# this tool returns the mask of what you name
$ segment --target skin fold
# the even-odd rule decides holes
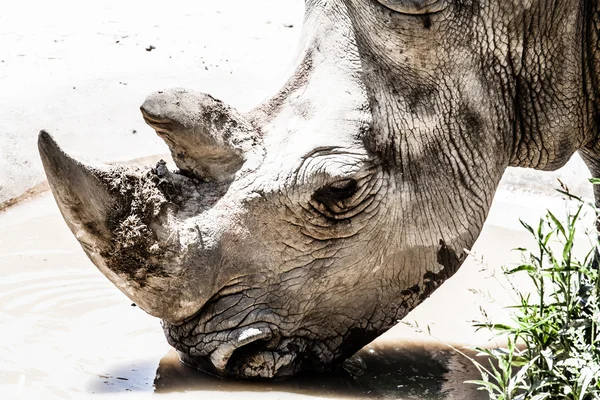
[[[85,166],[63,153],[48,133],[40,133],[39,148],[48,179],[63,216],[89,258],[121,290],[147,312],[161,319],[167,340],[177,350],[183,362],[218,375],[246,378],[287,377],[305,369],[326,369],[345,359],[405,316],[457,271],[481,230],[501,176],[508,165],[554,171],[579,150],[594,176],[600,177],[599,111],[600,26],[597,0],[443,0],[306,0],[306,17],[294,75],[272,98],[244,115],[206,94],[184,89],[170,89],[151,94],[140,109],[145,120],[168,145],[178,169],[171,172],[164,163],[145,169]]]

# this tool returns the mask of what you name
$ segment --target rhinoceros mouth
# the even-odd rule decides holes
[[[297,339],[284,339],[280,337],[278,329],[270,324],[257,323],[227,332],[213,333],[177,340],[173,336],[173,332],[164,324],[165,332],[169,341],[177,350],[180,360],[185,364],[207,373],[223,377],[230,377],[252,379],[260,379],[292,376],[303,368],[299,351],[305,345],[299,345]],[[200,346],[191,346],[185,345],[191,341],[204,343]]]

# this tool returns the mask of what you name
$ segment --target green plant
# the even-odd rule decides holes
[[[598,213],[596,209],[565,189],[561,191],[575,207],[568,211],[566,219],[562,222],[549,210],[535,229],[523,221],[522,225],[535,237],[537,249],[532,252],[520,247],[524,262],[516,268],[503,270],[508,277],[525,273],[535,288],[531,293],[525,293],[513,286],[511,290],[517,294],[517,303],[510,308],[511,322],[507,324],[488,322],[475,324],[478,329],[488,328],[506,340],[506,347],[493,349],[477,348],[481,355],[488,358],[489,364],[472,359],[481,374],[481,380],[470,381],[489,393],[491,399],[498,400],[525,399],[568,399],[585,400],[600,399],[600,280],[598,272],[598,240],[596,231],[592,234],[591,247],[580,262],[574,251],[577,229],[581,224],[582,213],[588,208],[594,211],[597,221]]]

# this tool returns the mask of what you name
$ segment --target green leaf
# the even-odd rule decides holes
[[[584,201],[579,197],[574,195],[566,191],[560,189],[556,189],[556,191],[560,193],[573,200],[575,200],[580,202]]]
[[[501,391],[500,387],[499,387],[493,383],[488,381],[478,380],[469,380],[464,382],[467,384],[474,384],[479,386],[481,387],[477,389],[479,390],[486,390],[490,393],[498,392],[502,392]]]
[[[541,394],[537,394],[530,398],[530,400],[544,400],[550,398],[551,394],[549,393],[539,393]]]
[[[545,349],[540,352],[546,362],[547,365],[550,370],[554,369],[553,368],[554,360],[554,356],[551,349],[547,348],[549,349]]]
[[[548,211],[547,213],[550,218],[561,234],[566,238],[567,236],[565,232],[565,230],[562,224],[554,215],[551,211]]]
[[[524,221],[520,219],[519,220],[519,221],[524,228],[528,230],[531,234],[535,236],[535,233],[532,227]]]
[[[534,272],[537,270],[536,269],[533,265],[527,264],[523,264],[511,269],[508,269],[505,273],[508,275],[510,275],[521,271]]]
[[[579,395],[578,400],[583,400],[588,393],[588,389],[593,379],[597,376],[600,369],[597,365],[596,368],[593,369],[589,367],[584,367],[581,371],[579,379],[577,381],[580,391]]]

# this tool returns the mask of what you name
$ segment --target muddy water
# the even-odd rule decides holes
[[[110,398],[141,398],[158,397],[168,399],[223,398],[307,398],[484,399],[485,395],[463,381],[478,377],[469,361],[446,346],[442,342],[474,344],[485,339],[474,335],[468,321],[478,314],[479,304],[486,301],[476,291],[486,288],[494,289],[494,280],[481,274],[477,265],[469,263],[427,302],[408,317],[430,327],[435,337],[417,334],[401,324],[364,349],[335,373],[302,376],[285,382],[231,382],[212,377],[182,365],[165,341],[158,321],[136,307],[98,272],[85,256],[62,220],[51,196],[46,194],[0,213],[0,399],[76,399],[100,395]],[[504,236],[521,240],[516,233],[500,232],[498,228],[486,228],[482,238]],[[506,252],[512,245],[509,241],[503,245],[495,241],[483,249],[487,253]]]
[[[154,382],[156,394],[179,393],[181,398],[198,398],[198,392],[207,392],[227,398],[237,395],[246,398],[248,392],[261,392],[260,398],[267,397],[280,398],[297,395],[331,398],[366,399],[483,399],[488,398],[462,382],[469,379],[477,379],[477,374],[467,360],[450,349],[433,343],[413,342],[400,340],[392,342],[374,342],[345,363],[339,371],[326,374],[309,374],[282,382],[259,383],[227,382],[188,368],[180,364],[174,352],[170,352],[160,361]]]

